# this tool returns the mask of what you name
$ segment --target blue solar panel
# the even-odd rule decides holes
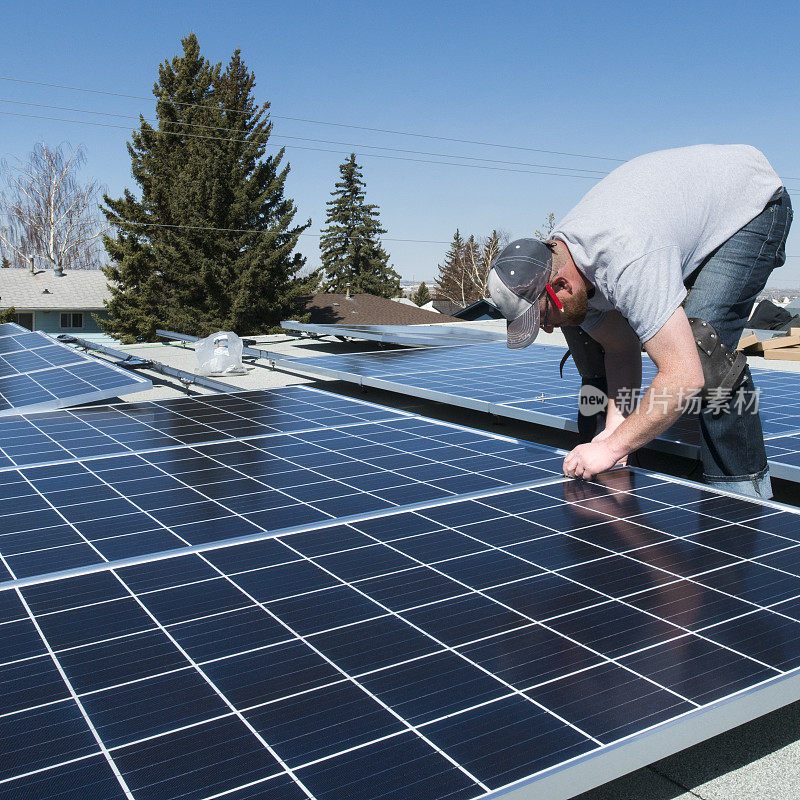
[[[561,456],[514,440],[483,434],[295,386],[277,393],[263,392],[146,404],[127,410],[123,405],[13,420],[22,429],[16,449],[6,445],[6,458],[17,459],[25,452],[25,466],[0,468],[0,550],[5,570],[18,579],[219,541],[245,539],[276,531],[361,516],[527,481],[534,481],[560,472]],[[74,460],[76,448],[85,457]],[[259,422],[262,434],[252,434]]]
[[[558,800],[800,697],[800,572],[798,512],[773,504],[753,503],[640,472],[622,470],[587,484],[546,477],[530,488],[502,487],[338,524],[234,545],[215,544],[159,561],[104,565],[99,571],[0,590],[0,678],[9,689],[0,698],[0,731],[7,756],[0,770],[0,789],[10,797],[197,798],[323,798],[327,800],[477,798],[514,788]]]
[[[121,369],[111,364],[98,361],[43,334],[30,332],[14,323],[0,324],[0,416],[17,413],[56,408],[100,400],[150,388],[152,384],[149,380]]]
[[[537,346],[515,351],[496,343],[438,350],[407,351],[346,355],[331,355],[324,358],[276,359],[283,367],[306,374],[329,376],[371,386],[563,429],[576,430],[577,400],[581,382],[571,358],[564,367],[562,379],[558,365],[566,349],[552,346]],[[793,433],[800,435],[800,414],[796,403],[800,392],[800,373],[751,368],[759,393],[759,410],[765,437],[771,439]],[[694,455],[699,439],[696,421],[689,414],[659,439],[660,445],[685,455]],[[776,461],[776,476],[793,479],[797,477],[791,457]],[[643,386],[648,385],[657,371],[648,358],[643,363]],[[791,452],[797,451],[789,441]]]
[[[403,413],[300,387],[289,387],[281,390],[241,392],[234,394],[179,398],[154,402],[128,403],[6,417],[0,420],[0,466],[20,466],[173,447],[177,445],[227,441],[237,438],[351,425],[357,423],[406,417]]]

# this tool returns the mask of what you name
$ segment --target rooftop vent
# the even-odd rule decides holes
[[[44,288],[42,292],[42,294],[51,294],[50,290],[48,288]]]

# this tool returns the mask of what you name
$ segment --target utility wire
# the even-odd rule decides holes
[[[361,157],[386,159],[420,163],[435,164],[476,169],[527,174],[533,174],[594,180],[599,180],[598,176],[556,172],[552,171],[526,170],[507,167],[498,167],[476,164],[456,163],[452,162],[373,153],[360,153]],[[0,111],[1,115],[29,118],[41,119],[93,126],[129,130],[129,126],[83,120],[73,120],[43,115],[25,114],[17,112]],[[206,140],[249,143],[249,140],[199,135],[177,131],[167,131],[154,129],[154,133]],[[290,144],[281,146],[265,143],[266,146],[283,147],[309,151],[335,153],[341,155],[349,155],[351,150],[346,151]]]
[[[546,149],[448,137],[412,132],[317,120],[299,117],[274,114],[270,111],[270,116],[274,118],[313,124],[334,126],[397,135],[468,144],[558,155],[623,163],[625,159],[614,158],[603,156],[564,152]],[[4,81],[55,88],[65,89],[73,91],[132,99],[152,101],[154,97],[147,97],[108,91],[14,78],[9,76],[0,76],[0,80]],[[172,100],[168,101],[175,105],[204,108],[204,104],[182,103]],[[221,110],[233,113],[249,113],[239,109],[221,108]]]
[[[441,141],[548,154],[579,158],[610,161],[623,164],[626,159],[595,155],[568,152],[483,141],[440,136],[413,132],[318,120],[307,118],[273,114],[270,109],[270,118],[282,119],[312,124],[323,125]],[[131,99],[152,101],[155,96],[149,97],[61,84],[21,79],[8,76],[0,76],[1,81],[54,88],[66,89],[72,91]],[[191,107],[206,108],[204,104],[182,103],[173,100],[169,100],[173,105]],[[229,113],[250,113],[240,109],[218,108]],[[799,177],[781,177],[785,181],[800,181]],[[457,158],[471,158],[469,157],[453,156]],[[86,113],[103,113],[101,112],[82,112]],[[370,147],[368,144],[361,147]],[[63,121],[76,122],[71,120]]]
[[[268,138],[286,139],[296,141],[303,141],[377,150],[454,159],[477,161],[489,163],[539,168],[568,170],[574,172],[593,173],[599,176],[606,176],[608,172],[557,165],[552,165],[484,158],[473,156],[413,150],[323,139],[277,134],[271,133]],[[125,119],[142,119],[152,125],[158,124],[159,120],[138,115],[128,115],[96,111],[78,108],[58,106],[0,98],[0,102],[31,107],[72,112]],[[223,126],[215,126],[172,120],[168,120],[168,124],[181,126],[192,129],[196,128],[215,131],[226,131],[230,129]],[[231,139],[227,141],[245,141]],[[170,132],[158,129],[162,132]]]
[[[143,227],[149,227],[173,229],[180,229],[219,232],[228,232],[258,234],[274,234],[274,230],[236,229],[232,228],[169,224],[132,221],[118,219],[111,222],[112,225],[123,227],[126,225],[131,225]],[[400,238],[391,238],[381,237],[380,241],[395,242],[414,243],[437,244],[450,244],[452,241],[427,240]],[[321,238],[323,234],[304,233],[298,234],[300,236],[314,238]]]

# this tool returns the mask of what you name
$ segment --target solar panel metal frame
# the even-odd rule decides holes
[[[488,797],[508,797],[517,800],[532,800],[545,792],[549,800],[565,800],[580,791],[591,788],[676,751],[793,701],[800,693],[800,666],[719,700],[600,748],[493,791],[475,796]],[[414,508],[435,509],[480,497],[489,498],[517,491],[522,485],[512,485],[418,503]],[[413,509],[411,504],[382,512],[358,515],[352,522],[363,522],[405,513]],[[51,574],[21,582],[14,582],[13,586],[27,586],[64,579],[64,575]],[[524,485],[541,488],[566,483],[563,478],[545,477]],[[73,574],[85,574],[122,568],[126,562],[116,560],[97,569],[79,569]],[[708,491],[706,486],[658,475],[657,480],[663,483],[688,486]],[[450,428],[468,431],[487,438],[515,442],[520,440],[489,433],[475,432],[461,426],[444,424]],[[231,541],[198,546],[190,552],[207,552],[233,546]],[[800,519],[797,509],[772,502],[761,502],[756,505],[789,512]],[[259,534],[256,539],[292,537],[292,530],[285,529],[274,533]],[[152,555],[137,558],[133,563],[148,564],[157,559]],[[187,555],[188,551],[168,553],[164,558],[179,558]],[[634,475],[654,476],[644,470],[627,470]],[[734,494],[714,491],[710,494],[741,499]],[[533,450],[546,454],[556,451],[532,446]],[[315,530],[314,525],[300,527],[302,531]],[[341,524],[344,520],[339,519],[330,524]]]
[[[73,359],[72,363],[42,368],[31,371],[18,371],[18,375],[27,377],[43,389],[52,398],[46,400],[14,405],[8,400],[9,408],[0,408],[0,417],[18,414],[52,410],[99,401],[152,388],[152,382],[148,379],[125,370],[107,362],[100,361],[84,354],[43,333],[30,331],[14,323],[5,323],[0,326],[0,343],[7,338],[16,336],[37,337],[42,342],[41,347],[56,347],[69,354]],[[48,390],[48,377],[53,377],[57,370],[61,376],[65,371],[71,376],[87,384],[88,391],[77,394],[67,394],[61,397]],[[88,376],[85,380],[70,371],[83,369],[87,366],[103,370],[104,374],[124,376],[126,381],[107,388],[92,387]],[[0,396],[3,390],[3,381],[18,377],[10,374],[0,379]],[[37,348],[24,348],[20,351],[36,353]],[[37,380],[37,376],[43,378],[41,382]]]
[[[550,800],[564,800],[636,769],[792,702],[800,696],[800,666],[749,687],[628,736],[496,789],[471,796],[488,798],[503,797],[513,800],[532,800],[545,796]],[[665,483],[708,489],[701,485],[657,475],[658,480]],[[800,515],[798,510],[778,503],[766,502],[757,504]],[[563,483],[563,479],[544,479],[536,484],[542,487]],[[511,486],[500,491],[490,492],[487,497],[516,491],[517,487]],[[654,474],[631,468],[630,473],[647,476]],[[742,499],[728,492],[713,492],[712,494]],[[115,562],[106,569],[122,568]],[[457,498],[446,503],[451,505],[462,501]],[[401,508],[394,513],[404,513]]]
[[[505,341],[507,335],[488,330],[465,327],[470,323],[461,323],[464,327],[443,323],[428,325],[373,325],[365,324],[349,325],[345,323],[330,325],[292,321],[285,321],[280,323],[283,329],[315,336],[335,336],[407,346],[451,346],[475,344],[498,341]]]

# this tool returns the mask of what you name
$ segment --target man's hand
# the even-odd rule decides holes
[[[564,476],[589,480],[599,473],[603,472],[615,466],[619,460],[617,455],[613,452],[606,441],[602,440],[579,445],[570,452],[564,460],[563,469]]]
[[[620,419],[616,423],[611,425],[607,422],[604,430],[599,433],[592,439],[592,443],[597,443],[609,438],[624,419],[620,415]],[[627,455],[624,455],[617,463],[621,466],[627,465]]]

